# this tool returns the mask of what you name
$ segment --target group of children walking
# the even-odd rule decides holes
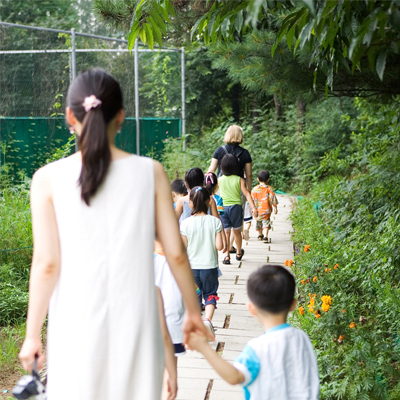
[[[191,168],[185,174],[184,180],[176,179],[171,184],[172,196],[181,234],[193,272],[200,307],[204,314],[204,323],[214,337],[215,333],[212,320],[219,298],[217,293],[219,285],[218,277],[222,274],[218,265],[218,250],[227,254],[221,262],[226,265],[231,263],[229,248],[231,234],[236,243],[236,260],[241,261],[245,253],[242,244],[243,238],[249,241],[249,229],[254,216],[259,240],[268,243],[268,233],[271,228],[271,215],[273,211],[277,213],[278,200],[269,184],[269,171],[263,170],[258,173],[258,183],[251,192],[247,189],[245,180],[238,175],[239,163],[235,154],[226,154],[221,161],[222,176],[218,177],[213,173],[204,174],[200,168]],[[248,294],[251,301],[248,309],[265,327],[267,333],[272,332],[263,338],[253,339],[233,365],[222,360],[209,346],[206,338],[192,333],[189,344],[191,348],[200,351],[209,361],[223,379],[232,384],[242,384],[245,388],[245,399],[318,399],[318,373],[314,354],[308,337],[302,332],[290,327],[286,322],[286,317],[295,304],[294,295],[295,282],[291,273],[281,266],[265,266],[250,277],[248,284]],[[159,244],[155,244],[155,265],[156,285],[159,286],[164,300],[164,308],[167,324],[174,345],[175,357],[186,353],[179,327],[182,323],[184,311],[183,301]],[[271,380],[259,363],[271,364],[271,357],[267,351],[280,352],[287,358],[288,365],[279,365],[284,370],[279,373],[290,373],[297,382],[298,389],[287,388],[283,389],[279,383],[267,383]],[[304,380],[290,362],[295,360],[294,354],[296,346],[301,346],[308,362],[306,379]],[[289,353],[282,348],[290,346]],[[278,334],[283,328],[291,328]],[[290,391],[296,396],[291,398]],[[311,383],[316,376],[316,383]],[[301,395],[302,386],[305,394]],[[266,365],[267,369],[273,365]]]

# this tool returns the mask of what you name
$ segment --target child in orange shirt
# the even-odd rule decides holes
[[[269,171],[263,170],[258,173],[258,179],[259,185],[253,188],[251,194],[258,212],[258,217],[256,227],[256,229],[259,235],[257,240],[262,240],[266,243],[268,243],[268,232],[271,227],[270,217],[272,212],[273,207],[276,215],[278,211],[277,208],[278,202],[275,194],[272,189],[268,184],[269,180]]]

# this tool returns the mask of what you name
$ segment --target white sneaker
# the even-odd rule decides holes
[[[205,319],[203,322],[207,329],[210,331],[214,338],[214,342],[215,340],[215,330],[212,323],[209,319]],[[209,342],[212,342],[210,341],[212,340],[208,339]]]

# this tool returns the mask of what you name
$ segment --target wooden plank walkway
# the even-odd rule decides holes
[[[283,264],[285,260],[293,258],[293,247],[290,237],[291,224],[288,219],[292,205],[290,196],[278,196],[279,205],[277,215],[272,217],[273,231],[270,231],[269,236],[272,240],[272,244],[265,244],[257,240],[257,233],[255,229],[255,224],[253,220],[249,243],[244,242],[245,254],[241,263],[236,261],[232,256],[230,267],[219,263],[224,276],[220,276],[219,298],[218,307],[215,313],[213,322],[216,329],[216,342],[213,346],[226,360],[233,361],[240,353],[249,340],[262,334],[264,328],[248,313],[246,305],[247,300],[246,287],[246,282],[249,275],[259,267],[267,263],[267,259],[269,256],[269,263]],[[242,389],[238,386],[232,386],[226,383],[216,374],[205,359],[197,352],[191,351],[178,359],[178,400],[244,400]]]

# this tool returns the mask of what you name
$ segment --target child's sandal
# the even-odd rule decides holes
[[[264,237],[263,235],[259,235],[258,238],[259,241],[261,241],[265,238]]]
[[[244,254],[244,249],[241,249],[241,254],[236,254],[236,259],[237,261],[241,261]]]
[[[224,265],[229,265],[231,264],[230,259],[227,255],[222,262]]]

